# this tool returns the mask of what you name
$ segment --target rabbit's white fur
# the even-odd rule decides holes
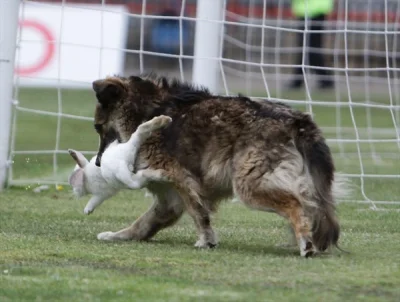
[[[84,214],[89,214],[104,201],[115,195],[120,189],[139,189],[145,187],[149,181],[168,181],[167,177],[163,175],[162,170],[156,170],[146,169],[133,173],[129,168],[134,166],[137,155],[142,144],[147,138],[151,136],[152,131],[166,126],[173,120],[167,116],[159,116],[140,125],[130,138],[127,143],[119,143],[116,141],[109,145],[102,156],[101,167],[95,166],[96,156],[92,158],[89,162],[82,153],[71,149],[68,150],[71,155],[77,164],[73,172],[69,178],[69,182],[73,189],[75,195],[81,197],[91,193],[92,195],[84,210]]]

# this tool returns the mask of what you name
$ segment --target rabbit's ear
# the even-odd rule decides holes
[[[88,161],[83,154],[78,151],[72,150],[74,149],[68,149],[68,151],[71,156],[76,162],[80,168],[84,168],[89,162]]]
[[[69,184],[75,189],[81,190],[84,186],[84,171],[82,168],[78,168],[70,175],[69,180]]]

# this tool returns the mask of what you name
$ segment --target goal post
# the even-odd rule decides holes
[[[219,92],[218,85],[218,70],[220,62],[219,59],[221,55],[220,51],[222,44],[223,13],[226,0],[198,0],[197,2],[195,35],[194,46],[193,71],[193,83],[207,87],[214,93]]]
[[[13,82],[15,58],[19,11],[20,1],[18,0],[2,0],[0,3],[0,86],[1,84],[0,91],[0,191],[4,188],[6,181],[6,177],[9,164],[8,164],[10,133],[12,112],[13,92]]]

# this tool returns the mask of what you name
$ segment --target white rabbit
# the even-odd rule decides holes
[[[74,194],[79,197],[89,194],[93,195],[87,204],[84,210],[84,214],[89,214],[104,201],[115,195],[120,189],[138,189],[142,188],[150,181],[169,181],[163,170],[154,170],[148,169],[140,170],[136,173],[132,172],[129,167],[134,165],[139,150],[144,141],[151,136],[152,131],[166,126],[173,120],[167,116],[157,116],[151,120],[141,124],[126,143],[119,143],[116,141],[109,145],[102,156],[101,163],[101,167],[96,166],[96,156],[92,158],[89,162],[82,153],[71,149],[68,150],[70,154],[77,164],[73,172],[69,178],[69,183],[73,188]]]

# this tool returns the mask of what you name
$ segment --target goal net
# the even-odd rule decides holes
[[[293,16],[290,0],[197,0],[164,1],[150,0],[117,1],[107,0],[64,0],[52,1],[26,0],[21,2],[17,43],[13,112],[8,179],[8,185],[21,185],[30,189],[42,184],[65,185],[74,163],[65,150],[72,148],[84,151],[86,155],[93,156],[98,145],[98,138],[93,129],[92,120],[95,98],[90,88],[91,82],[98,78],[114,74],[134,74],[153,71],[164,75],[208,85],[215,92],[228,95],[246,94],[251,97],[283,102],[310,113],[321,127],[334,155],[337,170],[349,177],[355,191],[350,200],[373,204],[400,204],[400,40],[400,5],[398,0],[334,0],[334,8],[324,17],[305,14],[303,18]]]

